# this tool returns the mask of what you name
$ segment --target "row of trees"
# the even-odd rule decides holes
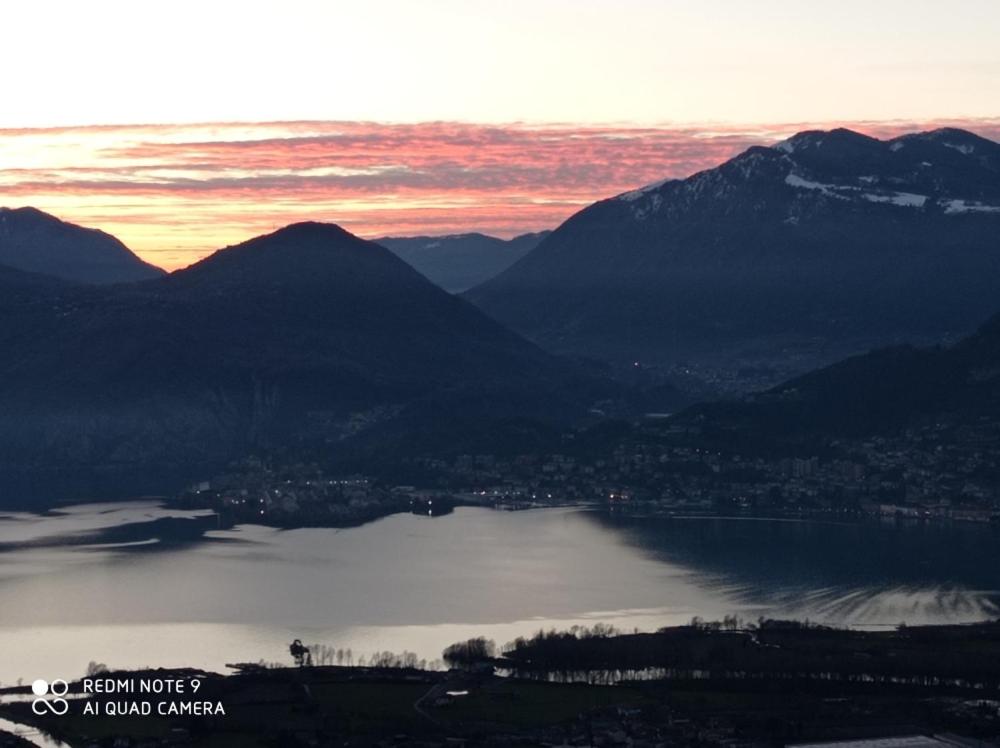
[[[581,640],[607,639],[624,633],[612,625],[598,622],[591,627],[575,625],[565,631],[541,630],[531,637],[519,637],[499,648],[493,640],[481,636],[450,645],[443,651],[443,660],[428,661],[411,652],[396,653],[391,651],[377,652],[369,657],[361,656],[356,662],[352,649],[316,644],[306,647],[298,639],[289,647],[293,658],[298,666],[345,666],[438,669],[444,664],[450,667],[468,667],[495,660],[499,654],[508,655],[534,647],[545,647],[554,643]],[[694,631],[736,631],[745,629],[744,620],[732,614],[721,621],[707,622],[697,616],[692,619],[689,625]],[[761,619],[757,627],[762,628],[772,622]]]
[[[323,644],[304,645],[297,639],[290,645],[289,650],[296,665],[300,667],[323,666],[332,666],[385,668],[439,670],[443,665],[442,660],[428,660],[408,651],[398,653],[387,651],[376,652],[368,657],[362,656],[356,659],[351,648],[339,648]]]
[[[308,647],[310,652],[313,665],[320,666],[354,666],[354,656],[351,648],[337,648],[332,646],[321,644],[313,644]]]
[[[623,633],[610,624],[598,622],[591,627],[575,625],[565,631],[541,630],[530,638],[520,637],[498,649],[495,641],[480,636],[450,645],[443,651],[443,664],[452,667],[469,667],[482,663],[492,662],[500,654],[507,656],[535,648],[549,649],[559,643],[606,639],[619,636]],[[298,666],[348,666],[398,668],[439,669],[442,664],[441,660],[427,661],[408,651],[397,653],[389,651],[377,652],[367,658],[362,656],[356,662],[351,648],[339,648],[317,643],[306,648],[298,639],[291,645],[290,650]],[[736,631],[755,628],[752,624],[747,627],[742,618],[728,614],[720,621],[707,622],[696,616],[690,622],[689,629],[702,632]],[[782,623],[761,619],[756,628],[762,629]],[[808,622],[799,625],[810,626]]]

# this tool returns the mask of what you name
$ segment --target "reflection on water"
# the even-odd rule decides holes
[[[653,558],[695,570],[703,587],[774,610],[778,614],[821,621],[867,625],[974,621],[1000,617],[1000,554],[998,529],[965,523],[943,524],[892,521],[855,524],[725,518],[676,518],[651,521],[593,515],[595,520]]]
[[[629,520],[573,509],[503,512],[467,507],[437,518],[402,513],[358,528],[279,530],[255,525],[219,530],[212,515],[164,509],[152,503],[80,506],[54,516],[8,515],[0,519],[0,681],[80,676],[91,660],[118,667],[190,665],[222,670],[228,661],[287,661],[287,643],[296,638],[354,651],[354,659],[379,650],[410,651],[434,660],[448,643],[481,634],[502,642],[545,628],[608,622],[626,630],[647,630],[700,617],[779,615],[864,624],[983,619],[997,616],[999,554],[996,534],[988,528],[856,525],[715,520]]]

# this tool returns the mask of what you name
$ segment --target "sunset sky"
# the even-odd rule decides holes
[[[5,6],[0,61],[5,73],[0,110],[0,206],[34,205],[66,219],[107,229],[152,262],[170,268],[187,264],[215,248],[300,219],[332,220],[364,236],[479,230],[504,235],[554,226],[584,204],[637,185],[711,166],[753,143],[767,143],[802,128],[847,124],[879,136],[945,123],[969,127],[988,137],[1000,138],[1000,6],[995,0],[836,2],[792,0],[515,0],[505,3],[451,0],[342,2],[36,2]]]

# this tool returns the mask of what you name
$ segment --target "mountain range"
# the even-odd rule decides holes
[[[168,475],[178,481],[255,451],[310,444],[335,455],[342,444],[380,430],[416,449],[432,442],[436,431],[450,430],[460,447],[462,429],[483,431],[496,421],[518,418],[572,418],[582,414],[605,387],[498,325],[468,303],[441,290],[381,246],[360,239],[332,224],[302,223],[220,251],[186,269],[149,281],[111,286],[78,285],[10,269],[0,272],[0,438],[0,474],[38,476],[108,475],[126,490],[150,490]],[[149,478],[149,488],[124,478],[125,473]]]
[[[0,208],[0,264],[24,271],[43,274],[81,283],[106,284],[144,280],[161,276],[165,272],[141,260],[118,239],[102,231],[84,228],[64,221],[34,208],[26,207],[16,209]]]
[[[508,241],[479,233],[467,233],[442,236],[390,237],[378,238],[376,242],[387,248],[435,283],[451,293],[461,292],[486,281],[507,268],[537,246],[550,232],[522,234]]]
[[[611,361],[735,368],[749,364],[776,365],[781,373],[799,372],[877,346],[907,341],[925,343],[958,339],[995,311],[1000,294],[1000,145],[965,131],[945,128],[881,141],[846,129],[802,132],[772,147],[753,147],[719,166],[683,179],[667,180],[596,203],[574,215],[513,266],[464,295],[490,315],[552,351],[603,358]]]
[[[164,489],[250,454],[321,455],[351,463],[420,454],[530,449],[533,438],[559,439],[561,425],[614,413],[671,412],[684,402],[675,390],[645,376],[643,364],[785,362],[801,367],[887,343],[956,340],[997,311],[1000,287],[1000,145],[960,130],[941,130],[882,141],[845,130],[801,133],[771,148],[755,147],[713,170],[620,195],[580,211],[504,272],[461,296],[450,295],[379,243],[363,241],[333,224],[301,223],[223,250],[169,276],[144,263],[111,236],[67,224],[34,209],[3,210],[0,219],[0,364],[0,475],[8,489],[31,491],[41,478],[63,480],[75,496],[99,496],[112,484],[124,493]],[[936,419],[968,424],[979,415],[1000,423],[1000,317],[952,347],[890,346],[815,371],[747,399],[696,406],[677,418],[723,441],[763,444],[839,435],[855,436]],[[627,362],[631,385],[611,384],[597,367],[552,352]],[[524,339],[501,323],[523,330],[544,347]]]

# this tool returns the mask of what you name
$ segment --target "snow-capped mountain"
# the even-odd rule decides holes
[[[570,218],[531,253],[495,278],[468,292],[468,298],[501,321],[554,350],[631,361],[733,365],[782,363],[784,374],[876,345],[903,340],[926,342],[960,337],[1000,307],[1000,145],[965,131],[946,128],[883,141],[844,129],[802,132],[772,147],[753,147],[718,167],[678,180],[667,180],[598,202]]]

